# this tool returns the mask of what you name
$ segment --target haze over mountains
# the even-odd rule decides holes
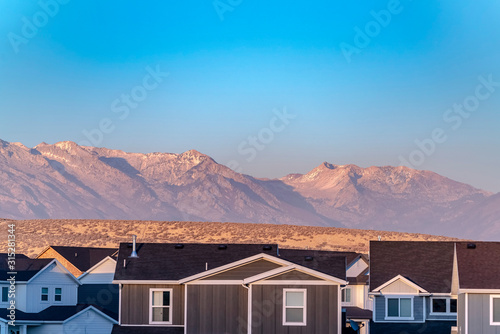
[[[180,154],[162,153],[130,153],[102,148],[80,146],[72,142],[62,142],[51,145],[43,143],[31,149],[19,143],[0,141],[0,217],[13,219],[60,218],[205,221],[314,225],[424,233],[490,240],[500,240],[500,196],[449,179],[429,171],[419,171],[404,167],[376,167],[362,168],[352,165],[334,165],[326,162],[305,174],[291,174],[279,179],[259,179],[236,172],[216,162],[208,156],[193,150]]]

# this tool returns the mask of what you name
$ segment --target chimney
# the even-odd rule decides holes
[[[136,240],[137,236],[135,235],[132,236],[133,238],[132,252],[131,255],[128,257],[133,258],[138,258],[138,255],[136,249]]]

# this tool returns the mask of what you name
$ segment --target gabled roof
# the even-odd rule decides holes
[[[400,275],[397,275],[397,276],[386,282],[380,286],[374,289],[373,288],[373,292],[378,292],[387,287],[393,283],[399,280],[400,280],[407,285],[412,288],[419,291],[419,292],[428,293],[428,291],[427,291],[418,285],[406,278]]]
[[[54,250],[58,253],[82,272],[84,272],[93,267],[98,263],[108,256],[116,259],[118,249],[116,248],[81,247],[57,246],[48,246],[45,250],[41,252],[39,256],[45,252],[48,248],[52,248]]]
[[[456,246],[459,281],[459,289],[500,289],[500,242],[457,242]],[[467,248],[468,244],[473,244],[476,248]]]
[[[116,323],[116,319],[118,319],[118,315],[110,311],[94,305],[88,304],[77,304],[79,305],[65,306],[51,306],[37,313],[28,313],[16,310],[16,321],[20,321],[47,322],[64,322],[69,321],[80,313],[89,309],[93,310]],[[0,318],[4,320],[10,318],[6,318],[10,311],[6,309],[0,309]]]
[[[52,259],[41,259],[19,258],[16,257],[15,264],[16,277],[16,281],[20,282],[23,281],[28,281],[36,275],[49,264],[54,260]],[[7,273],[12,271],[8,266],[6,257],[5,259],[2,259],[0,266],[0,281],[4,281],[11,277]]]
[[[430,293],[450,293],[453,268],[454,242],[410,241],[370,241],[370,292],[397,276],[400,275],[413,282]]]
[[[210,270],[228,265],[238,261],[262,254],[303,266],[345,280],[345,256],[336,252],[279,249],[279,257],[277,245],[251,244],[226,244],[224,249],[220,249],[218,244],[182,244],[182,248],[177,248],[176,244],[144,243],[137,244],[137,251],[139,258],[129,258],[132,249],[129,243],[121,243],[119,252],[114,281],[136,281],[149,280],[176,281],[205,272],[207,268]],[[313,257],[306,260],[306,256]],[[127,264],[124,268],[124,259]]]
[[[116,263],[116,259],[113,258],[109,256],[107,256],[107,257],[103,259],[98,263],[96,264],[91,268],[86,271],[81,275],[78,278],[79,281],[90,273],[98,268],[103,264],[108,261],[112,261],[112,262]]]

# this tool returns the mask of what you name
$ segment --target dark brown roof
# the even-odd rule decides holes
[[[37,313],[30,313],[22,312],[16,309],[16,320],[43,321],[63,321],[86,309],[91,306],[95,308],[108,316],[116,320],[118,319],[118,315],[110,311],[104,309],[98,306],[93,305],[89,304],[77,304],[79,305],[61,306],[51,306]],[[8,316],[9,314],[9,310],[2,308],[0,311],[0,318],[9,320]]]
[[[16,281],[20,282],[29,280],[50,263],[54,259],[31,259],[26,257],[16,258],[15,263]],[[0,256],[0,281],[4,281],[11,276],[6,273],[13,271],[8,266],[7,257]]]
[[[79,247],[57,246],[51,246],[52,248],[81,271],[84,272],[91,268],[108,256],[112,256],[117,252],[118,248],[108,248],[86,247]]]
[[[114,280],[179,280],[203,272],[208,264],[208,269],[212,269],[262,253],[277,257],[277,245],[251,244],[226,244],[226,249],[219,249],[219,244],[182,244],[183,248],[176,248],[176,244],[160,243],[137,243],[138,258],[129,258],[132,249],[129,243],[121,243]],[[279,249],[279,258],[298,264],[341,279],[345,279],[345,256],[336,252]],[[313,258],[306,260],[305,256],[310,256]],[[126,259],[126,267],[122,266]],[[265,249],[266,245],[272,249]]]
[[[400,241],[370,241],[370,292],[398,275],[403,276],[421,287],[431,293],[450,293],[453,267],[454,247],[454,242]]]
[[[346,310],[346,318],[349,319],[372,319],[372,311],[367,309],[363,309],[358,307],[354,307],[350,306],[351,307],[341,307]]]
[[[461,289],[500,289],[500,242],[457,242],[456,244],[459,279],[459,284]],[[474,244],[476,248],[467,248],[467,244]]]

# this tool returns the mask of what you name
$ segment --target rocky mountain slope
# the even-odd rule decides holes
[[[63,218],[208,221],[309,225],[391,230],[457,236],[467,238],[500,239],[500,197],[428,171],[418,171],[403,167],[378,167],[362,168],[352,165],[341,166],[324,163],[306,174],[291,174],[280,179],[264,180],[237,173],[209,157],[194,150],[180,154],[160,153],[139,154],[103,148],[83,147],[71,142],[62,142],[51,145],[43,143],[31,149],[19,143],[0,142],[0,217],[15,219]]]

